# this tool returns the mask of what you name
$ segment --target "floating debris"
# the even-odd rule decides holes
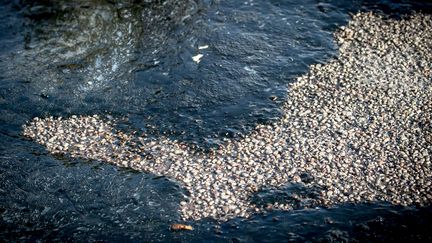
[[[187,230],[193,230],[193,227],[189,225],[181,224],[172,224],[170,228],[170,229],[174,231]]]
[[[210,153],[200,153],[189,147],[165,137],[152,139],[143,134],[127,134],[115,128],[114,120],[105,120],[98,116],[73,116],[69,118],[35,118],[24,126],[24,135],[45,146],[51,153],[106,162],[120,166],[175,178],[190,192],[189,200],[179,203],[183,219],[200,219],[208,217],[223,220],[235,217],[246,217],[263,210],[288,210],[309,205],[330,205],[349,202],[385,201],[400,205],[430,205],[432,201],[432,131],[431,127],[432,101],[432,85],[430,72],[432,65],[432,19],[430,15],[416,14],[400,20],[389,19],[370,13],[360,13],[345,27],[336,32],[335,37],[340,46],[338,58],[326,64],[311,65],[309,72],[290,85],[280,120],[269,125],[259,125],[249,134],[240,139],[229,140]],[[267,194],[258,194],[266,187],[278,192],[272,204],[265,200]],[[256,194],[265,196],[258,206],[249,200]],[[285,185],[297,185],[286,190],[277,191]],[[194,56],[194,61],[199,62],[201,55]]]
[[[204,56],[201,54],[197,54],[197,55],[192,57],[193,61],[196,61],[194,62],[198,63],[202,60],[200,59]]]

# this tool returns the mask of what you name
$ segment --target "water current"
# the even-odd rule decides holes
[[[197,222],[189,222],[196,229],[191,232],[171,232],[168,225],[179,221],[178,203],[187,193],[178,183],[167,178],[122,169],[106,164],[52,156],[42,147],[21,137],[21,126],[33,117],[68,116],[75,114],[121,117],[128,129],[141,130],[156,137],[163,135],[205,148],[217,145],[224,139],[243,136],[259,123],[271,122],[280,116],[288,84],[307,71],[310,64],[323,63],[338,55],[332,32],[349,21],[350,14],[360,11],[375,11],[397,18],[412,11],[432,12],[432,5],[426,1],[356,1],[316,0],[258,1],[162,0],[122,1],[118,0],[68,1],[12,1],[0,0],[0,238],[28,240],[64,240],[224,241],[357,241],[374,241],[400,239],[432,240],[432,209],[394,206],[386,203],[351,205],[341,205],[331,208],[300,209],[289,212],[272,212],[256,215],[249,219],[236,219],[222,223],[207,219]]]

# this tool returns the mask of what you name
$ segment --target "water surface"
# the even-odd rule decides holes
[[[106,164],[51,156],[39,145],[25,139],[20,134],[22,124],[36,116],[68,116],[72,114],[99,114],[125,117],[125,121],[132,129],[145,131],[153,136],[165,135],[204,147],[216,145],[226,138],[242,136],[259,123],[271,122],[280,116],[288,84],[307,71],[309,64],[326,62],[338,53],[331,33],[349,20],[350,13],[370,10],[382,12],[390,17],[398,17],[413,10],[431,11],[431,3],[406,1],[223,1],[193,0],[175,1],[0,1],[0,215],[1,237],[5,239],[115,240],[190,241],[249,241],[266,239],[270,241],[292,240],[339,241],[350,239],[373,241],[400,239],[431,239],[431,208],[397,207],[383,203],[358,205],[343,205],[333,208],[300,209],[290,212],[273,212],[248,219],[235,219],[225,223],[214,222],[210,219],[192,223],[196,229],[192,232],[172,233],[168,225],[179,220],[178,204],[187,193],[176,182],[166,178],[117,168]],[[199,64],[191,58],[199,54],[203,55]]]

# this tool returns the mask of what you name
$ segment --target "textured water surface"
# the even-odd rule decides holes
[[[179,220],[178,205],[186,193],[178,184],[163,177],[123,170],[109,165],[50,156],[42,147],[24,139],[20,134],[22,124],[36,116],[67,116],[71,114],[109,114],[126,117],[126,122],[136,129],[140,129],[157,136],[162,133],[177,139],[205,146],[216,144],[224,137],[242,136],[258,123],[265,123],[278,117],[288,82],[293,82],[295,77],[307,71],[308,65],[325,61],[338,53],[332,35],[333,31],[349,19],[349,13],[369,9],[390,13],[405,13],[413,9],[431,11],[428,4],[394,1],[366,2],[348,1],[223,1],[144,1],[141,4],[113,1],[0,1],[0,191],[1,235],[5,238],[86,240],[90,239],[197,240],[258,240],[265,236],[269,240],[291,239],[301,241],[305,239],[326,240],[361,239],[365,240],[394,239],[398,237],[428,239],[431,223],[426,221],[431,209],[403,208],[385,204],[371,205],[343,205],[339,208],[301,210],[283,213],[279,212],[255,216],[250,220],[237,219],[220,225],[210,220],[191,222],[197,229],[193,232],[171,233],[168,225]],[[203,55],[199,64],[191,58],[199,54]]]

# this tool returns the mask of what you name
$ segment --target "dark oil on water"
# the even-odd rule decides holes
[[[126,126],[156,136],[164,135],[203,147],[217,146],[224,138],[238,137],[248,132],[258,123],[271,122],[280,116],[287,85],[306,72],[310,64],[325,62],[337,54],[337,48],[331,36],[338,26],[346,24],[351,13],[373,10],[398,18],[411,11],[431,11],[431,3],[424,1],[335,1],[284,1],[150,0],[36,1],[0,0],[0,238],[4,240],[119,241],[225,241],[239,242],[260,241],[309,241],[337,242],[354,241],[363,242],[411,240],[432,241],[432,208],[402,207],[385,203],[345,205],[329,208],[299,208],[290,212],[271,212],[255,215],[250,219],[234,219],[222,224],[209,219],[189,223],[195,227],[192,232],[170,232],[169,224],[181,221],[178,211],[179,202],[187,193],[178,183],[167,178],[117,168],[107,164],[50,156],[43,147],[25,139],[20,134],[22,124],[36,116],[68,116],[72,114],[110,114],[116,117],[125,117]],[[198,63],[191,57],[203,55]],[[274,197],[280,194],[270,193],[262,197]],[[289,189],[282,196],[289,197]]]

